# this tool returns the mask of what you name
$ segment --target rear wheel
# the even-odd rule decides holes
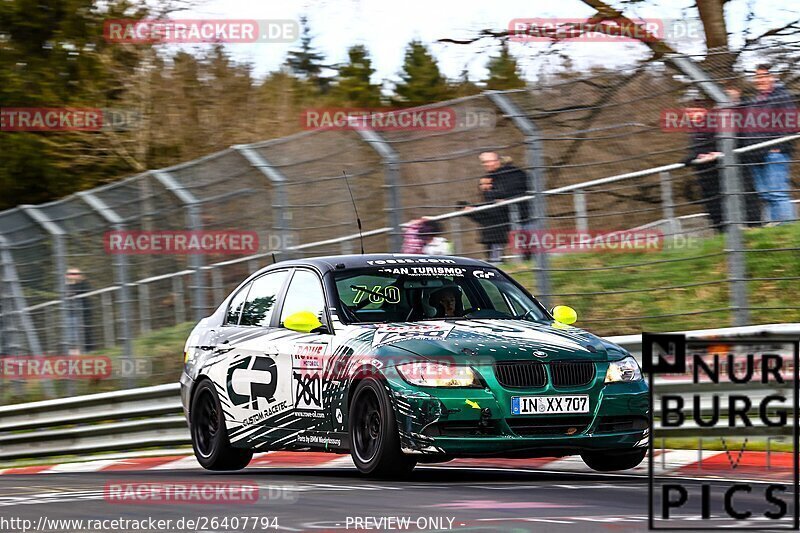
[[[634,468],[640,464],[645,457],[647,449],[637,449],[621,452],[608,451],[586,452],[581,454],[583,461],[592,469],[596,471],[603,472],[625,470]]]
[[[240,470],[248,465],[253,455],[253,451],[231,447],[225,428],[224,416],[219,399],[212,383],[207,379],[198,384],[192,399],[190,410],[192,446],[196,457],[201,466],[209,470]]]
[[[360,381],[356,387],[350,408],[349,429],[352,458],[359,471],[365,474],[380,477],[389,477],[402,476],[411,472],[416,465],[416,461],[402,452],[394,413],[387,393],[383,385],[372,377]]]

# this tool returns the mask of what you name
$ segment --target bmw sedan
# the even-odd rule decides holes
[[[493,265],[472,259],[440,256],[376,254],[324,257],[278,262],[247,277],[212,314],[196,325],[185,345],[182,398],[196,457],[202,466],[215,471],[245,468],[255,451],[283,450],[349,452],[359,471],[372,475],[403,475],[420,463],[444,462],[456,457],[558,457],[579,454],[591,469],[609,471],[633,468],[643,460],[648,445],[649,393],[637,362],[626,350],[572,325],[577,313],[564,305],[548,310],[517,282]]]

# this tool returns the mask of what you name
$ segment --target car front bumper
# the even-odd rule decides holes
[[[406,382],[392,369],[387,369],[386,378],[391,391],[403,449],[406,453],[442,455],[453,457],[504,456],[534,457],[570,455],[592,450],[619,451],[647,446],[649,431],[649,391],[645,381],[603,384],[607,363],[599,363],[595,379],[587,386],[556,389],[549,385],[535,389],[505,389],[495,379],[491,369],[476,368],[484,378],[486,388],[442,388],[416,387]],[[511,415],[511,400],[513,396],[545,396],[587,394],[589,398],[589,413],[578,415]]]

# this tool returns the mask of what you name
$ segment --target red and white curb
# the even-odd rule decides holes
[[[697,450],[655,450],[653,460],[655,474],[660,475],[764,479],[789,479],[793,476],[794,462],[793,454],[784,452],[771,453],[752,451],[739,452],[703,451],[701,462]],[[124,471],[133,472],[201,469],[193,455],[173,455],[146,457],[129,457],[0,469],[0,475],[41,474]],[[507,459],[480,458],[476,459],[457,459],[443,464],[444,467],[555,471],[560,472],[592,472],[577,455],[563,458]],[[349,455],[334,454],[319,452],[292,452],[278,451],[255,454],[248,468],[336,468],[351,469],[355,468]],[[642,464],[631,470],[619,472],[630,475],[646,475],[648,470],[647,458]]]

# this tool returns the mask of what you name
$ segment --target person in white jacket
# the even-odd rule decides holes
[[[424,220],[419,233],[425,243],[422,249],[422,253],[428,255],[452,255],[453,251],[453,245],[442,235],[443,231],[441,223],[436,220]]]

